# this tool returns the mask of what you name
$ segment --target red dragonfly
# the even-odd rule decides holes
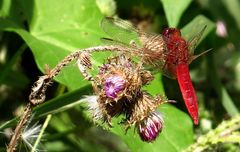
[[[186,41],[181,35],[180,29],[172,28],[166,28],[162,34],[157,34],[147,33],[140,30],[135,27],[128,22],[123,20],[106,17],[102,20],[101,25],[102,29],[112,38],[103,38],[102,40],[106,43],[113,45],[118,45],[121,47],[127,47],[132,50],[130,55],[132,55],[140,57],[142,62],[152,66],[160,70],[165,75],[171,78],[176,78],[180,87],[181,92],[186,106],[193,120],[196,125],[198,124],[198,107],[196,94],[190,78],[188,65],[195,59],[207,51],[204,52],[198,55],[193,54],[196,47],[206,27],[205,27],[198,33],[189,41]]]

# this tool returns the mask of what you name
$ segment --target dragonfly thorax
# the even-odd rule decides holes
[[[167,47],[166,59],[165,67],[163,67],[167,70],[166,72],[174,77],[176,77],[176,67],[180,64],[188,64],[190,59],[191,59],[191,56],[189,52],[188,45],[187,41],[182,37],[181,38],[181,34],[180,30],[173,28],[168,28],[163,31],[163,38],[165,42]]]

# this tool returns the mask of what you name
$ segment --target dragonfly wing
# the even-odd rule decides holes
[[[122,19],[117,18],[105,17],[101,22],[101,27],[105,33],[109,35],[112,39],[118,42],[122,42],[123,44],[134,45],[141,49],[142,45],[139,38],[139,30],[133,26],[130,22],[122,20]]]
[[[196,35],[187,43],[189,43],[188,48],[191,55],[193,55],[196,48],[199,43],[200,40],[207,26],[204,26],[202,30]]]
[[[122,46],[131,48],[133,47],[129,44],[127,44],[123,42],[113,39],[109,38],[104,38],[106,37],[100,39],[102,43],[103,41],[104,44],[111,45],[116,45],[121,46],[124,47]]]
[[[117,46],[116,45],[123,48],[127,48],[127,50],[127,51],[121,53],[130,53],[130,52],[135,53],[139,52],[139,49],[135,47],[137,46],[130,45],[116,40],[114,40],[110,38],[101,38],[101,41],[105,44],[109,45],[113,45]],[[125,50],[126,50],[126,49],[122,49]]]

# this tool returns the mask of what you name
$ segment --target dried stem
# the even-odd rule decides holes
[[[77,62],[82,66],[78,68],[80,68],[80,72],[82,73],[86,80],[92,80],[90,76],[90,74],[88,74],[86,70],[87,68],[91,68],[90,66],[91,64],[89,60],[87,55],[93,52],[108,51],[126,52],[124,53],[131,52],[131,48],[124,47],[120,46],[111,45],[107,46],[103,46],[91,47],[86,49],[78,50],[72,53],[67,56],[60,62],[51,70],[47,70],[45,75],[41,76],[38,81],[35,82],[32,88],[31,93],[29,96],[29,98],[30,102],[34,105],[40,104],[40,103],[44,102],[45,98],[45,92],[47,88],[48,84],[49,86],[51,82],[54,77],[57,76],[62,69],[64,67],[74,60],[80,60],[80,62]]]
[[[18,141],[21,135],[22,128],[24,128],[24,127],[28,121],[31,115],[31,111],[32,105],[30,102],[29,105],[28,103],[21,118],[20,119],[20,120],[14,131],[14,133],[9,143],[7,150],[7,152],[11,152],[15,151],[17,144]]]
[[[47,68],[46,70],[46,74],[42,76],[40,76],[38,80],[33,84],[30,95],[29,96],[29,101],[30,101],[27,105],[24,112],[17,125],[13,135],[7,148],[7,152],[11,152],[15,151],[16,148],[18,143],[19,138],[21,135],[22,130],[30,119],[31,113],[32,108],[44,102],[46,97],[45,93],[53,78],[59,74],[63,67],[64,67],[70,63],[74,60],[79,60],[78,65],[80,65],[80,71],[87,80],[92,81],[91,76],[91,75],[87,73],[86,69],[92,68],[91,67],[91,63],[89,59],[88,54],[90,57],[90,53],[94,52],[109,51],[115,51],[124,53],[128,53],[134,51],[133,48],[131,48],[115,45],[110,45],[108,46],[99,46],[78,50],[72,53],[67,56],[52,69],[51,70]]]

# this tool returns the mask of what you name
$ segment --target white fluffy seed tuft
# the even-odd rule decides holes
[[[90,95],[92,96],[83,96],[85,97],[80,100],[81,101],[87,104],[88,109],[91,114],[93,118],[93,121],[96,121],[103,120],[103,116],[102,111],[100,105],[97,101],[98,100],[98,96],[94,95]]]
[[[40,132],[41,132],[41,129],[42,125],[36,123],[32,126],[26,126],[22,133],[21,138],[24,144],[26,144],[26,146],[30,149],[32,149],[38,137]],[[39,149],[34,150],[37,152],[41,150]]]

